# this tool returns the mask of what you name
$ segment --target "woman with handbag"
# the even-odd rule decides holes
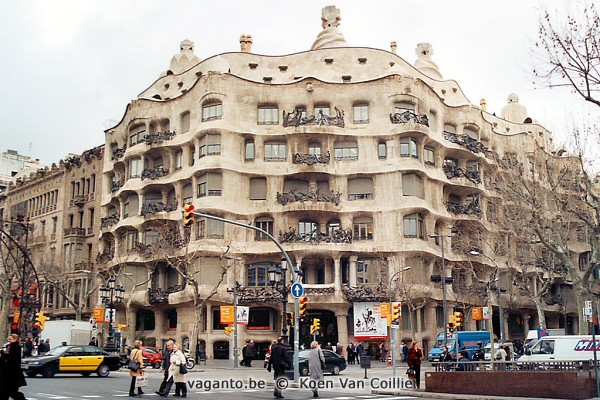
[[[0,379],[1,384],[0,387],[0,399],[8,399],[9,397],[16,400],[24,400],[26,399],[23,393],[19,391],[19,388],[27,385],[21,367],[21,358],[22,350],[19,340],[19,336],[15,334],[10,334],[8,338],[9,345],[5,350],[0,353],[0,371],[2,375]]]
[[[413,374],[409,373],[409,379],[416,379],[416,388],[420,390],[420,375],[421,359],[423,356],[422,350],[418,348],[418,343],[415,341],[413,341],[410,346],[407,356],[407,362],[410,372],[411,368],[414,372]]]
[[[131,352],[128,364],[128,368],[130,371],[131,378],[131,382],[129,392],[130,397],[136,396],[135,392],[135,388],[137,376],[143,374],[144,363],[143,365],[143,356],[141,348],[142,344],[141,340],[136,340],[133,344],[134,347]],[[144,393],[140,387],[137,387],[138,395],[143,395]]]
[[[322,382],[324,378],[325,360],[323,353],[319,346],[317,341],[313,341],[311,344],[311,350],[309,354],[308,361],[309,372],[311,381],[310,386],[313,392],[313,397],[318,397],[318,389],[320,382]]]
[[[185,374],[187,374],[186,363],[186,357],[180,349],[179,344],[173,344],[173,353],[171,356],[171,365],[169,368],[169,375],[173,377],[173,381],[175,384],[175,392],[174,396],[179,397],[187,397],[186,379]]]

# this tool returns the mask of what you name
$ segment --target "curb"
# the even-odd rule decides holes
[[[398,396],[405,396],[422,397],[453,400],[480,400],[483,395],[471,395],[465,394],[443,393],[429,392],[422,390],[387,391],[385,390],[372,390],[371,393],[374,394]],[[528,397],[515,397],[493,396],[486,395],[485,400],[532,400]],[[558,400],[556,399],[536,398],[535,400]]]

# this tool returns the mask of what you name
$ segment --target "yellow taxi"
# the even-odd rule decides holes
[[[118,355],[111,354],[102,349],[94,346],[84,345],[57,346],[44,355],[31,357],[23,358],[21,363],[21,367],[24,373],[30,377],[34,377],[39,374],[46,378],[51,378],[57,373],[80,373],[84,376],[88,376],[95,372],[99,377],[108,377],[110,372],[118,370],[121,367]]]

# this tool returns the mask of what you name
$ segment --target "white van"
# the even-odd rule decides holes
[[[593,354],[594,346],[591,335],[583,336],[568,335],[566,336],[548,336],[540,338],[532,347],[526,349],[524,355],[519,358],[519,362],[551,361],[556,360],[588,361],[594,358]],[[599,358],[600,356],[600,338],[597,338],[595,343]]]
[[[486,361],[490,361],[491,357],[491,346],[492,345],[488,344],[484,347],[484,360]],[[515,355],[513,343],[509,342],[507,342],[501,345],[506,345],[509,347],[510,353],[510,358],[505,361],[510,361],[514,360],[514,355]],[[499,348],[500,344],[501,343],[495,343],[494,346],[494,351],[497,352]]]

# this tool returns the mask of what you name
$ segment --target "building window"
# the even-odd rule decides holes
[[[367,104],[358,104],[354,106],[354,124],[365,124],[369,123],[369,109]]]
[[[221,134],[206,134],[200,141],[199,154],[199,158],[206,156],[217,155],[221,154]]]
[[[424,163],[430,165],[435,166],[435,152],[433,148],[431,147],[425,146],[424,149]]]
[[[244,157],[245,161],[253,161],[255,157],[255,145],[253,140],[246,140],[245,142]]]
[[[247,277],[247,287],[267,286],[269,285],[267,272],[271,264],[263,263],[258,264],[250,265],[246,268]]]
[[[53,217],[52,220],[52,232],[54,235],[57,231],[57,225],[58,219],[57,217]]]
[[[365,178],[352,178],[348,179],[348,200],[373,199],[374,197],[374,187],[373,180],[370,176]]]
[[[181,129],[182,133],[187,133],[190,129],[190,123],[191,115],[189,111],[185,111],[187,112],[182,113],[180,118],[181,120]]]
[[[466,162],[466,170],[472,172],[478,172],[479,170],[479,161],[477,160],[470,160]]]
[[[277,107],[271,106],[263,106],[258,108],[258,125],[278,125],[278,120],[279,112]]]
[[[273,226],[274,222],[273,218],[269,217],[260,217],[255,220],[255,226],[265,231],[271,235],[273,235]],[[269,241],[270,239],[268,236],[261,232],[255,230],[255,241]]]
[[[403,114],[403,113],[408,111],[409,112],[414,113],[415,109],[415,105],[411,103],[403,102],[395,104],[394,112],[397,114]]]
[[[287,147],[286,143],[278,143],[270,142],[265,144],[264,161],[286,161],[287,155]]]
[[[266,200],[267,194],[267,180],[263,177],[257,178],[250,178],[250,187],[249,200]]]
[[[159,240],[159,233],[156,231],[151,230],[147,230],[144,235],[145,237],[145,242],[143,242],[147,245],[149,245],[157,243]]]
[[[130,160],[129,165],[130,175],[129,173],[130,178],[135,178],[140,177],[143,167],[142,160],[139,158],[135,158]]]
[[[222,117],[222,103],[212,103],[214,104],[209,104],[202,107],[202,118],[203,122],[205,121],[209,121],[219,119],[223,118]]]
[[[436,327],[439,328],[444,328],[444,315],[443,311],[444,311],[442,306],[436,306],[435,310],[436,312]]]
[[[138,241],[138,231],[131,231],[127,232],[124,238],[125,242],[124,244],[125,248],[125,250],[129,251],[135,248],[136,244]]]
[[[330,237],[336,232],[340,230],[341,228],[341,224],[339,220],[334,220],[336,221],[331,221],[327,223],[327,232]]]
[[[386,159],[387,157],[387,148],[386,143],[382,142],[380,143],[378,143],[378,158],[381,159]]]
[[[418,158],[418,143],[417,139],[410,137],[401,138],[400,143],[400,147],[401,157],[409,157]]]
[[[179,150],[181,151],[177,151],[175,157],[175,169],[178,170],[182,169],[183,165],[183,151]]]
[[[368,272],[369,260],[359,260],[361,259],[357,260],[356,269],[357,267],[356,273],[357,283],[360,284],[365,284],[369,283],[368,276]]]
[[[222,196],[222,181],[220,173],[205,173],[199,177],[197,187],[197,197],[214,196]]]
[[[145,128],[144,126],[140,126],[131,130],[130,135],[130,146],[133,146],[142,141],[146,132]]]
[[[334,144],[334,156],[336,161],[353,161],[358,160],[358,147],[357,142],[338,142]]]
[[[329,116],[330,114],[330,110],[329,105],[316,105],[315,108],[315,116],[317,117],[321,114],[324,116]]]
[[[402,174],[402,187],[404,196],[415,196],[420,198],[424,198],[424,189],[422,179],[419,175],[412,173],[407,174]]]
[[[423,227],[423,217],[419,214],[413,214],[404,217],[404,237],[411,238],[424,238]]]
[[[308,153],[311,155],[320,155],[322,154],[321,143],[311,142],[308,146]]]
[[[354,240],[373,240],[373,225],[372,218],[368,217],[362,217],[360,218],[355,218],[353,222],[353,226]]]
[[[224,236],[224,223],[221,221],[211,220],[213,219],[201,218],[196,224],[196,238],[199,239],[207,238],[208,239],[222,239]]]
[[[310,234],[318,229],[318,225],[316,222],[309,220],[302,220],[300,221],[298,227],[299,225],[298,231],[299,235],[306,235]]]

